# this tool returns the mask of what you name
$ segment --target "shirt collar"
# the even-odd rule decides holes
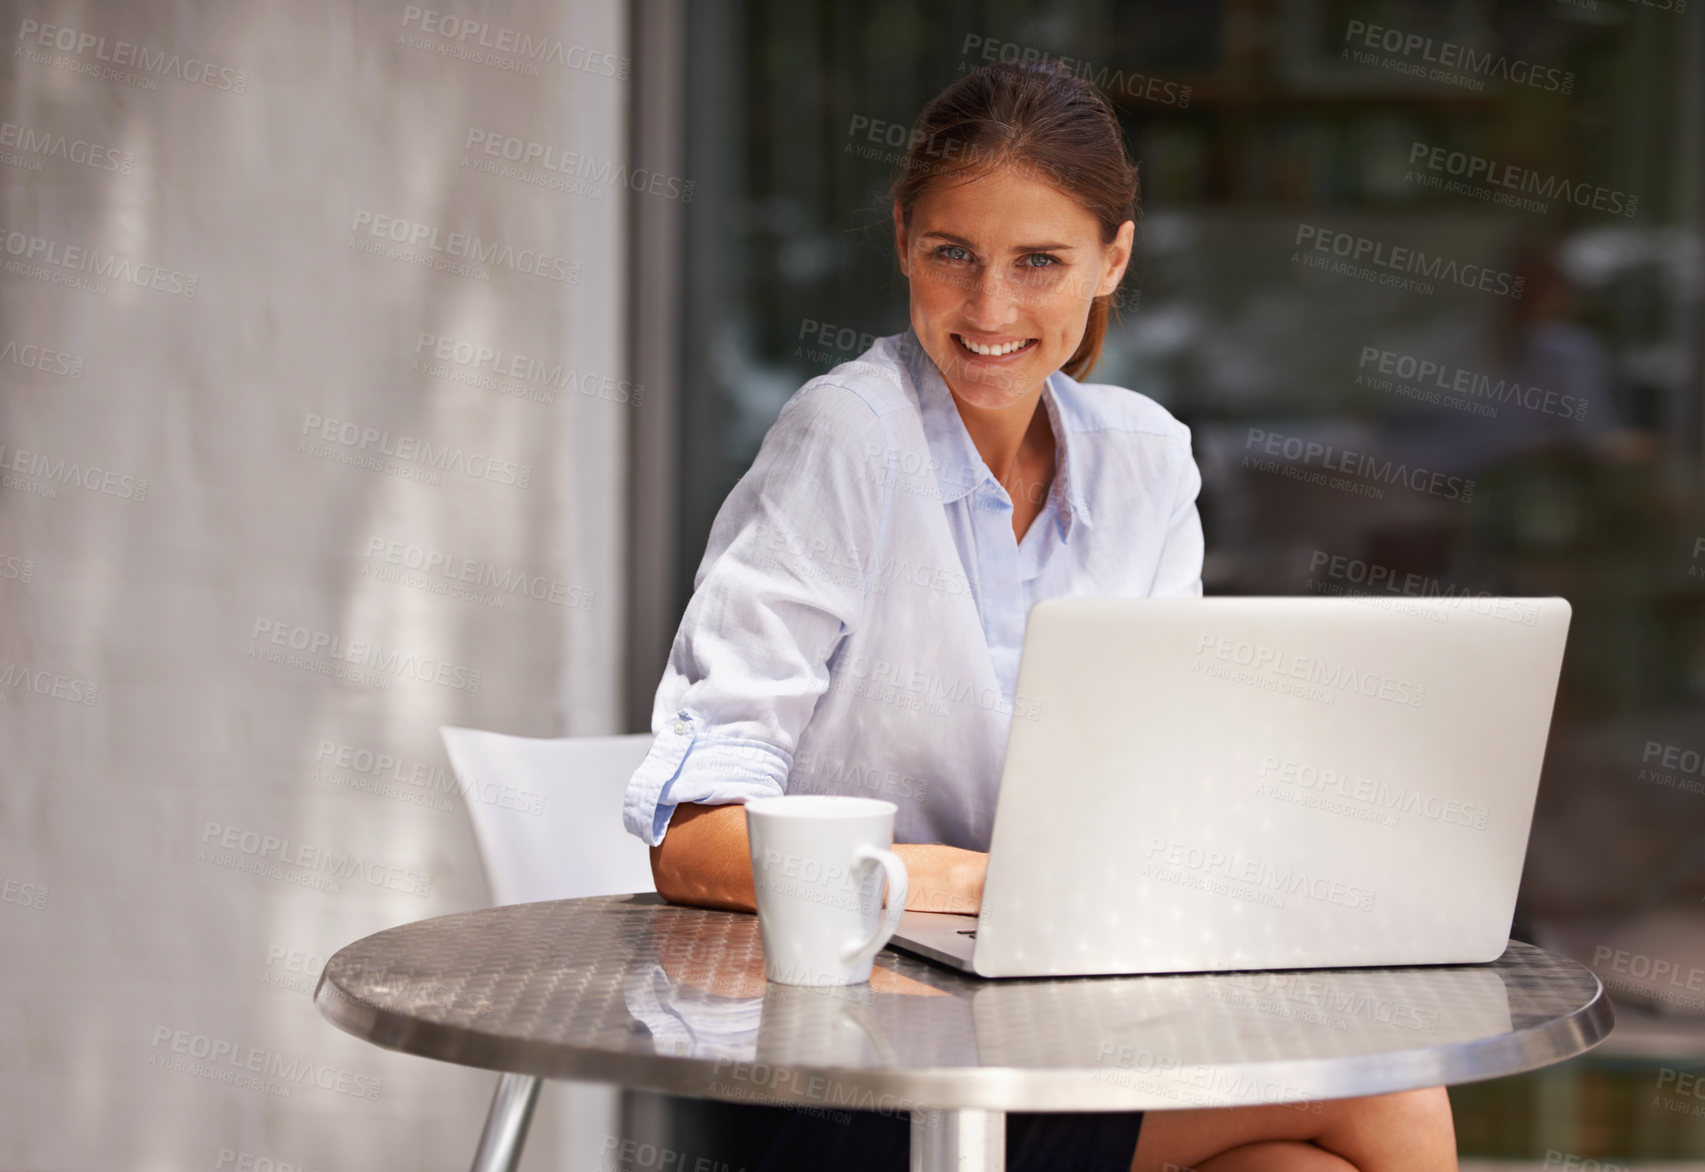
[[[963,422],[952,394],[935,363],[921,345],[910,327],[898,340],[898,348],[917,394],[925,435],[943,504],[951,503],[969,494],[985,480],[995,484],[995,478],[977,450]],[[1063,372],[1056,372],[1045,381],[1042,396],[1056,442],[1054,495],[1056,520],[1062,537],[1068,539],[1075,524],[1092,525],[1089,507],[1072,474],[1081,445],[1071,424],[1070,393],[1076,387]]]

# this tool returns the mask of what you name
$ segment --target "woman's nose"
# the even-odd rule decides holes
[[[985,270],[975,280],[968,293],[965,309],[968,318],[978,329],[992,332],[1016,320],[1022,291],[1011,287],[1002,274]]]

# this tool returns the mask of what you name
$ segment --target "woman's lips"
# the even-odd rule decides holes
[[[1034,338],[1012,339],[994,343],[975,342],[977,349],[973,349],[973,343],[964,336],[956,333],[951,335],[962,354],[983,361],[1004,361],[1017,358],[1025,354],[1037,344],[1038,340]]]

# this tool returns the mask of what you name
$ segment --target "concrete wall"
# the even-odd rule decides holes
[[[449,722],[541,736],[619,732],[623,443],[634,408],[623,370],[624,151],[629,68],[624,8],[613,0],[441,6],[316,0],[6,4],[0,94],[0,904],[0,1169],[216,1169],[272,1163],[323,1172],[466,1167],[495,1076],[382,1051],[328,1026],[309,1002],[322,957],[391,924],[483,906],[486,885],[435,728]],[[526,1164],[545,1168],[556,1155],[548,1126],[535,1135]],[[508,174],[484,142],[534,159]],[[230,1053],[269,1072],[243,1087]]]

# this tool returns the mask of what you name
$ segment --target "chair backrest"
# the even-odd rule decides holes
[[[469,813],[495,905],[654,890],[647,845],[624,831],[621,817],[624,788],[655,740],[651,734],[547,739],[507,735],[444,725],[440,730]]]

